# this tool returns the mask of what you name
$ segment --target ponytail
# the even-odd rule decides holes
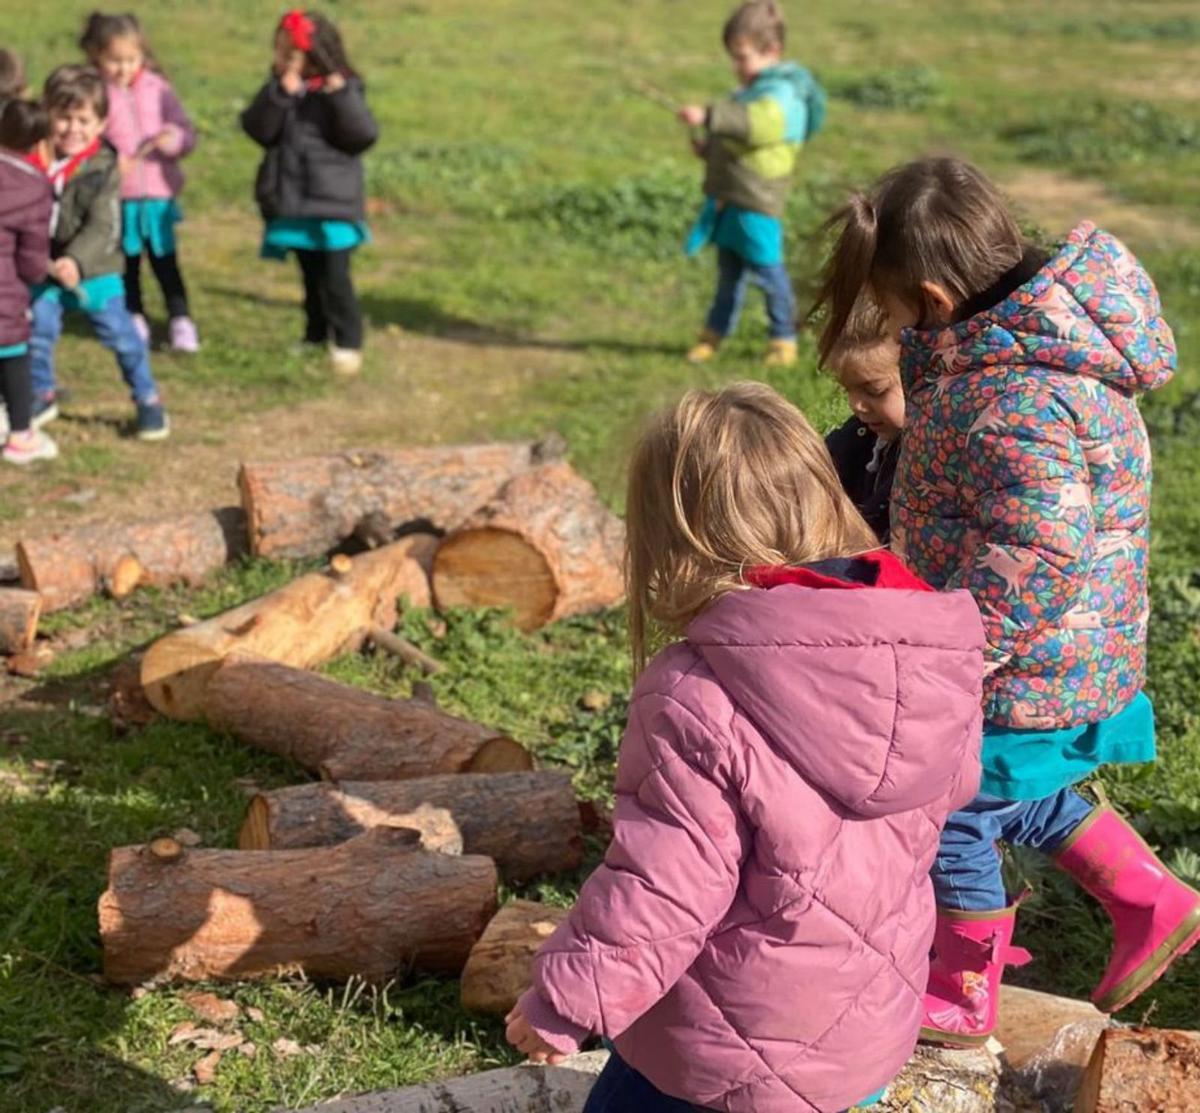
[[[825,362],[843,334],[870,281],[877,251],[878,225],[875,208],[870,198],[861,193],[855,193],[825,224],[826,231],[841,228],[836,244],[824,267],[821,286],[816,305],[827,309],[827,316],[819,341],[820,359]]]

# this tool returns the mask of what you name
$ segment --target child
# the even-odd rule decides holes
[[[141,258],[146,253],[163,295],[169,319],[168,336],[172,351],[194,354],[200,345],[197,330],[190,315],[187,294],[178,263],[174,226],[183,218],[176,200],[185,182],[179,163],[195,147],[196,131],[148,48],[138,20],[134,15],[106,15],[95,11],[87,20],[80,44],[92,65],[104,76],[110,109],[104,134],[120,155],[122,213],[126,303],[140,336],[148,345],[151,335],[144,308],[141,283]]]
[[[361,369],[363,334],[361,314],[350,276],[351,253],[366,240],[362,154],[374,144],[378,130],[364,99],[364,84],[349,63],[335,24],[317,13],[294,10],[283,17],[276,31],[274,73],[242,115],[243,129],[266,150],[256,181],[256,197],[266,225],[262,254],[268,258],[286,258],[287,251],[296,251],[304,283],[306,323],[305,344],[325,345],[332,335],[331,363],[336,373],[355,374]]]
[[[109,106],[102,76],[90,68],[68,64],[55,70],[45,84],[44,101],[50,117],[52,151],[49,160],[37,160],[49,178],[54,196],[51,230],[51,282],[33,289],[31,350],[34,393],[34,424],[40,426],[58,416],[53,351],[62,330],[64,311],[79,308],[88,318],[100,342],[114,352],[136,407],[137,438],[147,441],[164,440],[169,434],[169,421],[151,370],[148,351],[126,306],[121,271],[118,162],[115,150],[101,138]]]
[[[904,400],[899,371],[899,344],[885,332],[886,319],[874,306],[855,313],[825,361],[846,393],[854,417],[826,436],[826,443],[844,489],[884,546],[890,539],[890,499],[900,448],[900,437],[904,422]]]
[[[893,1079],[916,1045],[934,913],[928,871],[945,815],[971,798],[977,783],[983,639],[978,614],[967,593],[934,594],[877,543],[841,489],[822,442],[799,411],[766,386],[744,382],[717,393],[694,392],[652,424],[634,455],[629,479],[627,561],[636,685],[618,761],[613,840],[603,866],[585,883],[574,911],[535,959],[533,985],[508,1018],[508,1040],[536,1060],[555,1060],[596,1032],[612,1040],[616,1049],[586,1107],[587,1113],[705,1108],[758,1113],[844,1109]],[[645,665],[646,651],[659,633],[680,639]]]
[[[784,263],[782,219],[790,180],[801,144],[818,130],[824,117],[824,94],[806,69],[782,59],[787,31],[783,14],[774,0],[755,0],[741,5],[725,23],[722,37],[740,87],[733,95],[708,107],[689,104],[678,111],[679,118],[694,129],[704,127],[705,139],[694,143],[695,152],[706,160],[705,203],[687,244],[689,256],[711,241],[718,247],[718,287],[703,332],[687,358],[693,362],[709,361],[736,324],[748,282],[752,281],[764,290],[769,321],[768,365],[787,366],[796,362],[795,298]]]
[[[1040,849],[1099,900],[1113,921],[1116,945],[1093,999],[1109,1013],[1129,1004],[1200,937],[1200,895],[1175,879],[1128,824],[1106,805],[1093,808],[1071,788],[1106,762],[1142,762],[1154,758],[1153,713],[1142,688],[1145,668],[1151,451],[1136,396],[1165,384],[1175,368],[1175,346],[1151,279],[1124,246],[1089,223],[1080,224],[1052,255],[1026,243],[999,192],[978,170],[956,159],[924,159],[896,169],[839,213],[842,233],[828,265],[822,299],[831,309],[821,345],[828,353],[855,302],[868,289],[883,304],[900,341],[907,407],[904,440],[892,505],[892,546],[936,587],[968,588],[980,605],[988,637],[982,794],[948,822],[933,875],[940,911],[923,1033],[930,1039],[965,1045],[985,1042],[995,1023],[997,990],[1005,963],[1028,961],[1028,952],[1011,947],[1015,911],[1002,886],[996,839]]]
[[[42,145],[50,132],[46,109],[34,102],[10,99],[0,107],[0,401],[0,435],[8,434],[3,449],[4,460],[17,466],[57,457],[57,447],[49,437],[32,428],[32,396],[29,349],[29,286],[45,280],[49,258],[50,189],[43,175],[29,163],[28,157]]]
[[[24,66],[19,56],[8,49],[0,48],[0,109],[9,100],[24,98],[26,90],[26,78]]]

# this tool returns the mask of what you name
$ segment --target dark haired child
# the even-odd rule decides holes
[[[1129,824],[1107,805],[1093,807],[1072,787],[1105,763],[1147,762],[1155,757],[1153,710],[1145,693],[1151,447],[1136,399],[1170,380],[1177,358],[1152,279],[1122,243],[1085,221],[1051,254],[1026,242],[998,189],[974,167],[953,158],[933,158],[898,167],[836,214],[840,235],[827,267],[821,301],[830,309],[820,348],[827,359],[860,297],[871,295],[884,307],[899,343],[906,405],[904,440],[892,502],[892,548],[934,587],[969,590],[980,607],[988,640],[981,794],[947,821],[932,874],[939,910],[923,1031],[925,1039],[959,1045],[983,1044],[994,1027],[1003,965],[1028,961],[1028,953],[1011,945],[1016,908],[1005,893],[995,843],[999,840],[1040,850],[1098,900],[1114,924],[1114,949],[1093,999],[1106,1012],[1125,1007],[1200,939],[1200,894],[1176,879]]]
[[[43,97],[51,125],[50,154],[35,161],[49,179],[54,199],[51,223],[51,281],[33,289],[31,350],[34,393],[34,424],[40,426],[58,416],[53,355],[67,310],[83,311],[103,345],[113,351],[136,406],[137,437],[148,441],[164,440],[169,434],[169,420],[151,370],[147,345],[139,334],[126,306],[122,274],[124,263],[120,247],[119,176],[117,153],[101,136],[109,109],[105,85],[99,73],[88,67],[71,65],[57,68],[47,80]]]
[[[758,285],[764,292],[769,323],[768,365],[789,366],[797,359],[795,297],[784,262],[784,208],[799,149],[820,127],[825,113],[825,94],[806,68],[783,60],[787,29],[782,11],[774,0],[755,0],[741,5],[726,21],[722,38],[739,84],[734,94],[709,106],[687,105],[679,110],[678,117],[692,129],[704,128],[704,138],[692,141],[695,153],[707,163],[703,187],[706,199],[687,243],[687,254],[694,255],[711,242],[718,248],[718,285],[700,340],[687,352],[690,362],[708,362],[736,325],[749,282]]]
[[[262,256],[280,259],[295,251],[304,283],[305,344],[324,345],[332,341],[331,364],[337,374],[355,374],[361,369],[363,338],[361,313],[351,279],[351,255],[367,239],[362,154],[377,141],[377,125],[365,102],[364,83],[349,63],[337,26],[317,12],[294,10],[285,15],[275,31],[273,74],[240,118],[245,132],[265,150],[256,179],[255,194],[265,225]]]
[[[176,352],[195,353],[199,346],[198,332],[190,314],[186,288],[178,262],[175,226],[183,218],[177,200],[185,182],[179,162],[195,148],[196,132],[172,87],[159,68],[135,15],[94,13],[87,20],[79,45],[106,82],[110,109],[104,135],[118,152],[121,171],[122,247],[125,258],[125,286],[127,306],[144,341],[149,344],[150,332],[144,309],[141,280],[141,259],[146,253],[167,307],[169,347]]]
[[[49,135],[49,120],[44,108],[36,102],[11,99],[0,106],[0,398],[2,402],[0,436],[7,435],[2,452],[4,461],[18,466],[57,457],[57,447],[49,437],[32,427],[32,394],[29,347],[29,287],[45,280],[50,255],[49,228],[52,201],[48,182],[29,161]]]
[[[23,98],[26,94],[26,77],[24,65],[20,57],[14,52],[5,48],[0,48],[0,110],[8,100]]]

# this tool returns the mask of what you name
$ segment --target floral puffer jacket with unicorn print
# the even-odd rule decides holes
[[[1084,222],[1038,273],[994,306],[960,323],[935,331],[906,330],[902,339],[907,418],[892,504],[892,544],[918,575],[940,589],[968,588],[981,608],[988,640],[984,713],[988,723],[1014,728],[1054,729],[1102,721],[1129,703],[1144,684],[1148,607],[1147,584],[1151,455],[1136,396],[1166,384],[1175,369],[1175,344],[1152,281],[1128,249],[1113,237]]]

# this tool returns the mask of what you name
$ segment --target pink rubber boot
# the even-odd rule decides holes
[[[1175,959],[1187,953],[1200,939],[1200,894],[1174,877],[1132,827],[1107,805],[1098,806],[1071,835],[1055,855],[1055,862],[1102,905],[1114,924],[1114,947],[1106,971],[1092,997],[1098,1008],[1106,1012],[1116,1012],[1131,1002],[1160,977]]]
[[[1018,902],[1003,910],[979,912],[938,909],[929,979],[924,1001],[925,1012],[920,1037],[924,1041],[963,1047],[979,1046],[986,1042],[996,1027],[1000,984],[1005,965],[1022,966],[1031,960],[1029,951],[1011,945]]]

